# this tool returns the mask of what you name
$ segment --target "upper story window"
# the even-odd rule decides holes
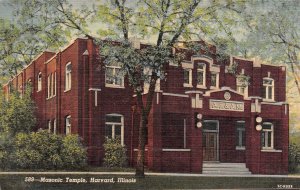
[[[42,90],[42,74],[40,71],[37,78],[38,83],[37,90],[38,92]]]
[[[71,81],[72,65],[70,61],[66,66],[65,71],[65,91],[71,90]]]
[[[192,87],[192,69],[190,69],[184,68],[183,71],[184,78],[184,82],[183,86],[186,87]]]
[[[204,63],[200,63],[198,64],[197,65],[197,87],[205,87],[206,85],[206,65]]]
[[[261,141],[262,149],[274,149],[274,127],[272,123],[263,123],[262,128],[261,137]]]
[[[236,124],[236,149],[245,149],[246,140],[245,131],[245,122],[243,121],[237,121]]]
[[[245,80],[243,77],[239,77],[239,75],[236,79],[236,88],[237,92],[240,92],[238,93],[245,95],[243,96],[248,97],[248,82],[246,81]]]
[[[219,88],[219,73],[215,72],[211,72],[211,88]]]
[[[47,88],[47,98],[50,98],[55,96],[56,94],[56,72],[55,72],[53,73],[52,73],[48,75]]]
[[[50,98],[51,96],[51,76],[53,75],[49,74],[47,78],[47,98]]]
[[[109,138],[116,139],[114,138],[119,137],[121,141],[121,144],[124,145],[124,120],[122,115],[116,114],[108,114],[106,115],[105,128],[105,135]]]
[[[53,83],[53,96],[57,95],[56,94],[56,72],[54,72],[53,80],[52,85]]]
[[[270,78],[263,78],[263,82],[262,95],[263,99],[269,101],[274,101],[274,80]]]
[[[106,65],[105,76],[105,86],[108,87],[124,87],[124,76],[122,72],[121,71],[121,65],[118,63],[113,63],[115,64]]]
[[[65,119],[65,133],[66,135],[71,134],[71,117],[69,114]]]

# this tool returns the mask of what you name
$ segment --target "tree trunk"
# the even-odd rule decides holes
[[[138,177],[144,178],[144,162],[145,158],[144,154],[145,152],[146,134],[148,119],[150,112],[152,108],[152,102],[155,91],[155,87],[157,78],[156,73],[153,72],[151,78],[148,94],[146,101],[146,105],[144,107],[142,95],[141,93],[137,93],[137,104],[141,112],[139,128],[139,142],[137,160],[136,170],[136,174],[134,174]]]
[[[145,143],[147,139],[146,140],[146,135],[147,117],[143,112],[140,117],[139,132],[139,143],[137,159],[136,172],[136,177],[140,177],[143,178],[145,177],[144,173],[144,169],[145,151]]]

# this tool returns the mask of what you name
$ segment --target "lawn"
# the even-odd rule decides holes
[[[259,178],[255,177],[187,177],[161,176],[148,176],[144,179],[135,178],[134,175],[92,175],[88,174],[84,175],[70,174],[62,175],[54,174],[43,174],[27,175],[29,174],[15,175],[8,174],[4,175],[0,175],[0,180],[1,190],[29,190],[80,190],[117,189],[226,189],[273,188],[279,188],[286,189],[284,185],[292,185],[293,188],[300,188],[300,178],[269,178],[263,177]],[[128,183],[127,184],[124,179],[123,182],[117,182],[118,178],[126,178]],[[47,178],[52,180],[52,182],[45,182]],[[94,183],[89,180],[94,177]],[[56,182],[61,180],[63,182]],[[71,180],[73,179],[79,179],[77,180]],[[111,180],[115,182],[113,184]]]

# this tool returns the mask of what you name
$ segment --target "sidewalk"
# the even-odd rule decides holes
[[[168,176],[189,177],[241,177],[246,178],[250,177],[279,178],[299,178],[300,180],[300,175],[262,175],[258,174],[242,175],[234,175],[210,174],[200,174],[180,173],[162,173],[146,172],[145,175],[152,176]],[[47,175],[47,174],[51,175],[55,174],[60,175],[67,175],[65,174],[72,175],[133,175],[136,173],[132,172],[0,172],[0,175],[29,175],[27,174],[34,175]]]

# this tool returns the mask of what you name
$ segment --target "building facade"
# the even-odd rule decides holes
[[[288,174],[288,128],[289,112],[285,94],[286,82],[286,74],[285,67],[263,64],[255,61],[232,57],[228,61],[219,62],[213,57],[188,54],[180,66],[169,62],[165,67],[167,77],[163,80],[158,81],[148,125],[148,141],[146,147],[145,163],[149,170],[167,172],[182,172],[203,173],[203,163],[211,162],[228,163],[244,163],[252,174]],[[78,38],[64,49],[56,53],[52,52],[43,52],[4,87],[7,97],[13,88],[23,93],[27,82],[32,84],[32,97],[36,104],[37,129],[47,129],[51,132],[61,134],[79,134],[88,148],[88,156],[90,165],[101,165],[104,154],[103,145],[106,136],[113,138],[120,135],[122,144],[126,146],[130,164],[134,165],[136,158],[138,143],[138,126],[139,114],[134,103],[134,95],[129,86],[127,78],[119,74],[120,66],[116,65],[104,66],[98,56],[100,51],[91,39],[82,39]],[[145,94],[148,89],[145,84]]]

